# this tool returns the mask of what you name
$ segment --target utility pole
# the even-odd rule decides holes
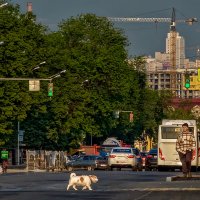
[[[17,165],[21,164],[19,162],[19,137],[20,127],[20,123],[18,120],[18,128],[17,141]]]

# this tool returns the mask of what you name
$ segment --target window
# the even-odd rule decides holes
[[[113,151],[111,152],[116,153],[132,153],[131,150],[132,149],[113,149]]]
[[[161,135],[162,139],[176,139],[178,135],[182,130],[182,128],[180,127],[161,127]],[[189,131],[193,133],[194,133],[194,127],[189,127]]]
[[[89,156],[84,156],[83,160],[90,160]]]

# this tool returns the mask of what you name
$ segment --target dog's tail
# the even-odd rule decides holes
[[[70,176],[70,178],[75,177],[77,175],[75,173],[71,173]]]

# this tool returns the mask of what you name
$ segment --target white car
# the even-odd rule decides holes
[[[126,147],[114,147],[111,151],[111,152],[108,158],[108,165],[111,170],[113,170],[113,168],[119,168],[117,169],[121,170],[121,168],[131,168],[132,170],[136,170],[137,168],[137,162],[135,154],[133,152],[132,148]]]

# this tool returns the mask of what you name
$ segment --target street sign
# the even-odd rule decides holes
[[[40,91],[40,80],[29,80],[29,91]]]
[[[4,150],[2,151],[1,152],[1,159],[8,159],[8,151]]]
[[[18,136],[19,142],[22,142],[23,141],[24,131],[25,130],[19,130]]]

